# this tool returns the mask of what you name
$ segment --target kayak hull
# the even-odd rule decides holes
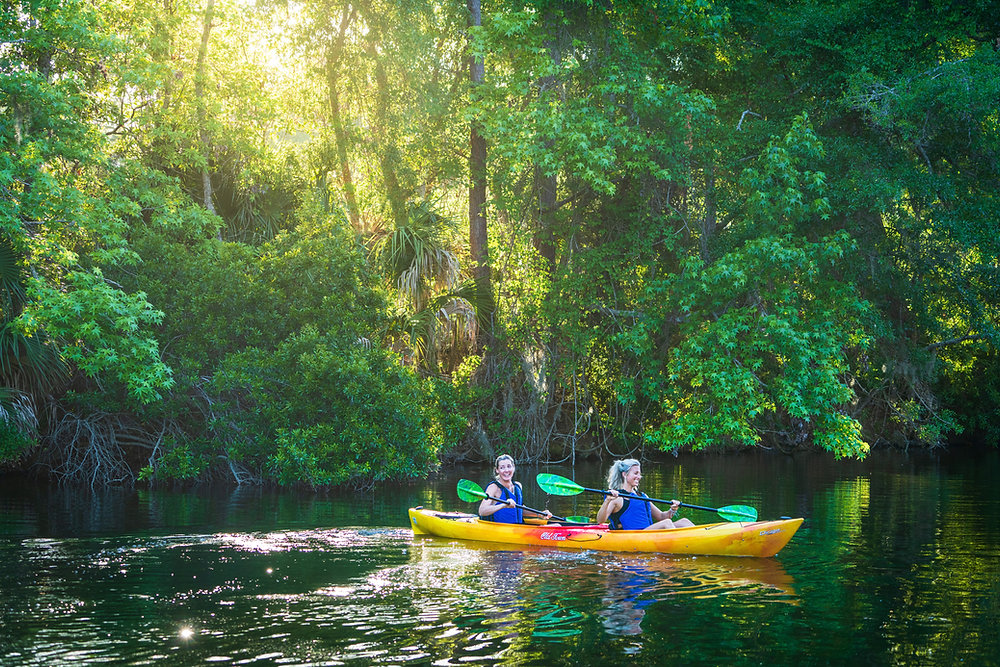
[[[447,538],[532,546],[544,546],[565,549],[587,549],[607,551],[668,553],[673,554],[764,557],[774,556],[789,542],[802,523],[802,518],[752,522],[726,522],[663,530],[612,531],[604,524],[583,526],[508,524],[487,522],[468,514],[438,512],[418,507],[409,509],[410,525],[415,535],[430,535]]]

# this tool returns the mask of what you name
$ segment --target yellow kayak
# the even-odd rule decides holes
[[[569,549],[589,549],[606,551],[643,552],[700,555],[772,557],[788,543],[803,522],[802,518],[749,522],[726,522],[663,530],[609,530],[606,524],[580,525],[565,525],[550,523],[540,525],[495,523],[481,520],[470,514],[439,512],[418,507],[409,509],[410,524],[415,535],[431,535],[440,537],[522,545],[545,546]]]

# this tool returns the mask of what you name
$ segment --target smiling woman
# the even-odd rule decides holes
[[[551,518],[552,514],[546,509],[542,514],[523,508],[523,492],[521,484],[513,479],[515,470],[514,459],[510,456],[505,454],[497,457],[495,461],[494,478],[486,487],[485,492],[489,497],[482,500],[479,507],[479,515],[482,520],[504,523],[522,523],[526,512],[530,517]]]
[[[597,516],[597,523],[607,522],[612,530],[652,530],[690,527],[694,525],[689,519],[677,517],[681,503],[677,500],[672,500],[670,509],[662,511],[644,494],[637,490],[642,477],[640,462],[634,459],[625,459],[613,462],[608,474],[608,491]]]

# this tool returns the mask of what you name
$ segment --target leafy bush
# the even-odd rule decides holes
[[[167,358],[176,369],[177,385],[165,408],[188,438],[167,442],[158,461],[143,472],[144,480],[186,480],[235,474],[237,479],[317,486],[370,482],[424,474],[437,465],[437,453],[465,427],[453,395],[439,382],[420,378],[378,343],[388,321],[386,296],[367,270],[363,249],[344,219],[308,197],[296,216],[296,226],[259,248],[213,240],[184,243],[161,234],[145,234],[136,244],[143,256],[159,258],[147,265],[140,287],[169,314],[162,326]]]
[[[434,381],[420,379],[392,353],[360,344],[339,345],[335,336],[322,335],[315,327],[308,326],[270,352],[253,348],[230,356],[216,379],[220,392],[230,398],[231,411],[225,416],[240,437],[231,441],[229,455],[242,464],[261,471],[262,476],[285,484],[304,482],[314,486],[351,482],[366,485],[382,480],[424,475],[436,465],[439,450],[460,434],[461,425],[434,400],[427,387]]]

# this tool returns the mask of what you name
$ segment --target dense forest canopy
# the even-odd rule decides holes
[[[745,447],[822,448],[840,457],[864,457],[871,446],[939,446],[957,437],[994,442],[1000,434],[1000,233],[1000,14],[990,2],[615,0],[7,0],[0,12],[0,465],[93,482],[223,479],[336,486],[423,475],[444,460],[480,460],[503,450],[522,460],[558,460],[643,449],[671,451]]]

